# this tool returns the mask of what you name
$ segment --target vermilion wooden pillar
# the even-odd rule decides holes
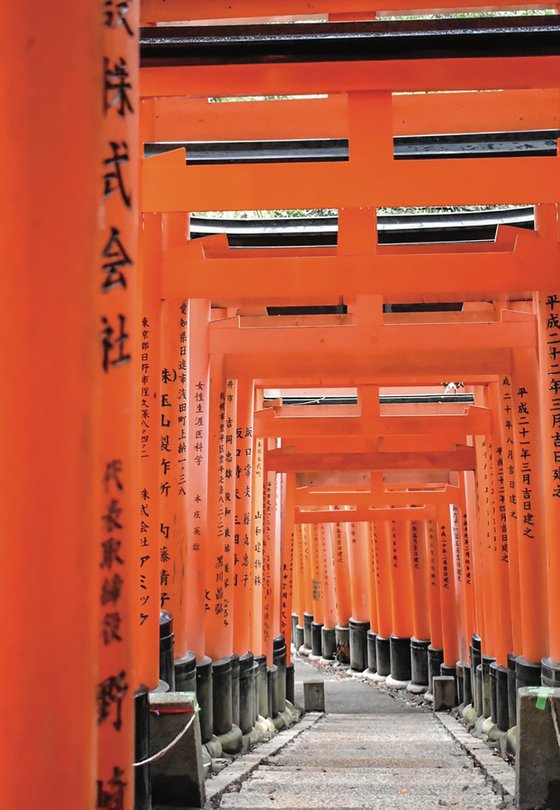
[[[428,560],[425,542],[425,530],[422,521],[412,521],[410,525],[410,539],[411,543],[410,554],[412,585],[413,611],[413,629],[414,637],[419,640],[426,640],[430,638],[429,614],[428,605]]]
[[[509,651],[517,656],[522,654],[522,635],[518,540],[518,519],[515,474],[515,452],[512,391],[511,379],[510,375],[504,375],[500,382],[500,422],[502,434],[504,488],[509,558],[509,579],[512,632],[512,649]]]
[[[494,604],[495,618],[495,656],[499,665],[507,668],[507,657],[512,649],[512,614],[510,600],[510,577],[509,568],[510,564],[506,493],[504,467],[505,461],[500,416],[500,398],[498,384],[494,383],[489,385],[488,402],[494,415],[495,425],[492,459],[493,463],[494,517],[495,542],[494,547],[494,570],[493,585],[496,597]]]
[[[117,8],[105,8],[99,19],[103,26],[103,56],[99,95],[104,115],[99,184],[99,238],[96,298],[98,310],[99,414],[99,448],[95,465],[97,496],[99,626],[99,658],[97,675],[98,725],[97,805],[102,807],[113,802],[125,810],[133,807],[134,709],[132,696],[137,683],[133,656],[136,632],[138,505],[139,466],[137,409],[138,405],[136,342],[139,310],[138,261],[139,227],[139,45],[138,37],[139,2],[130,4],[125,19]],[[98,151],[93,151],[85,160],[97,159]],[[50,79],[49,83],[59,94],[62,90]],[[76,98],[75,86],[70,98]],[[83,52],[76,57],[81,62]]]
[[[368,590],[369,608],[369,616],[370,630],[376,634],[378,630],[377,593],[377,571],[376,548],[376,538],[375,523],[366,524],[368,531],[368,570],[369,586]]]
[[[161,321],[161,358],[160,373],[161,385],[159,417],[160,431],[160,459],[159,463],[160,479],[160,571],[161,607],[173,615],[174,643],[174,658],[181,659],[187,651],[186,642],[186,603],[185,596],[186,542],[187,527],[186,472],[181,459],[186,459],[186,411],[182,415],[179,410],[181,403],[186,404],[186,381],[181,383],[181,377],[186,375],[186,319],[187,301],[170,300],[162,302]],[[180,423],[180,417],[185,418],[185,424]],[[185,341],[180,340],[184,333]]]
[[[482,654],[489,658],[494,658],[495,632],[494,593],[492,585],[494,573],[494,550],[495,536],[492,511],[493,501],[491,470],[491,458],[489,450],[490,441],[486,437],[476,436],[475,443],[477,458],[477,502],[479,525],[479,548],[477,578],[480,583],[479,591],[482,619],[480,631]]]
[[[303,528],[302,524],[296,524],[294,529],[295,533],[294,538],[294,606],[293,611],[297,614],[299,626],[303,627],[303,615],[305,608],[305,583],[304,562],[303,539]]]
[[[410,521],[391,521],[391,581],[392,631],[393,635],[402,638],[410,638],[413,634],[413,609],[410,546]]]
[[[346,533],[347,529],[346,523],[332,523],[334,568],[336,596],[337,624],[341,627],[347,627],[351,614],[351,606],[348,561],[348,550]]]
[[[234,574],[234,650],[241,656],[250,649],[253,620],[254,564],[254,550],[253,477],[253,442],[254,384],[252,380],[240,380],[238,384],[237,399],[236,440],[234,476],[235,483],[233,507],[235,511],[234,545],[235,551]]]
[[[377,634],[383,638],[388,639],[392,633],[391,562],[390,537],[389,538],[390,524],[386,521],[377,523],[373,527],[374,531],[376,568],[376,600],[378,623]]]
[[[322,589],[324,600],[323,623],[326,628],[335,628],[336,624],[336,603],[334,573],[332,541],[331,524],[319,524],[319,542],[321,573]]]
[[[442,614],[441,615],[440,557],[437,522],[431,520],[426,522],[426,542],[429,561],[430,580],[429,597],[430,632],[431,646],[435,649],[439,650],[443,649]]]
[[[209,558],[208,539],[208,469],[209,447],[209,372],[208,329],[210,321],[210,301],[203,299],[190,299],[188,303],[188,372],[187,405],[187,564],[186,625],[188,649],[193,651],[199,661],[205,654],[205,634],[206,618],[210,610],[209,602],[206,597],[205,576]]]
[[[357,621],[364,622],[368,621],[369,608],[368,601],[368,531],[365,523],[350,523],[347,528],[349,573],[352,610],[352,618]]]
[[[295,499],[295,474],[286,474],[285,479],[285,497],[283,501],[283,510],[281,532],[281,545],[280,568],[281,575],[279,599],[280,605],[280,623],[279,632],[284,634],[286,645],[287,664],[290,664],[292,632],[291,618],[295,568],[295,530],[294,521]],[[332,583],[333,599],[334,603],[334,583]]]
[[[463,475],[460,479],[462,483],[463,500],[459,516],[459,538],[461,561],[461,583],[463,591],[463,625],[460,637],[460,646],[459,653],[461,662],[468,663],[469,659],[469,647],[475,626],[474,608],[475,598],[475,588],[473,562],[473,540],[470,529],[468,511],[470,507],[467,501],[466,488]],[[476,509],[474,502],[472,507]]]
[[[47,799],[55,807],[94,808],[96,799],[95,769],[98,710],[95,695],[97,647],[100,631],[98,567],[100,562],[99,511],[93,492],[101,480],[97,455],[99,439],[97,390],[102,378],[100,324],[95,302],[105,277],[100,264],[97,211],[103,187],[100,175],[103,78],[102,21],[98,2],[62,3],[47,12],[43,3],[34,1],[4,8],[0,37],[6,62],[0,76],[0,99],[6,117],[0,131],[0,143],[6,159],[0,189],[2,215],[0,222],[5,268],[9,267],[0,301],[0,365],[3,387],[18,394],[4,399],[0,424],[2,458],[0,498],[6,539],[0,572],[1,636],[5,661],[17,662],[17,689],[12,666],[3,666],[0,678],[7,699],[0,718],[1,777],[0,806],[40,810]],[[37,691],[37,664],[47,697],[38,704],[28,698]],[[50,159],[36,144],[38,131]],[[131,772],[127,765],[124,780],[130,784]]]
[[[276,534],[277,486],[277,476],[275,472],[269,470],[264,477],[263,542],[263,589],[262,636],[263,652],[267,657],[268,666],[273,666],[273,643],[274,635],[273,626],[274,604],[274,572],[273,568],[275,556]],[[269,449],[273,448],[276,444],[274,440],[269,440]]]
[[[154,689],[158,684],[159,670],[160,558],[159,479],[160,452],[160,327],[161,301],[159,272],[161,260],[162,234],[161,214],[144,214],[141,236],[141,261],[139,271],[139,282],[141,286],[141,301],[139,333],[140,350],[136,365],[138,377],[139,405],[139,472],[137,517],[139,533],[137,544],[138,566],[138,583],[135,608],[137,627],[137,682]]]
[[[320,549],[319,524],[311,524],[309,528],[310,535],[311,557],[312,589],[312,595],[313,607],[312,612],[315,625],[316,624],[324,625],[324,601],[323,580],[321,574],[321,562]]]
[[[253,455],[254,459],[253,474],[253,495],[252,499],[253,519],[253,618],[252,622],[250,646],[254,655],[263,655],[263,567],[264,525],[263,515],[264,511],[264,441],[261,437],[253,440]]]
[[[206,564],[205,570],[207,609],[205,648],[208,654],[215,662],[231,655],[233,650],[233,637],[229,617],[225,613],[226,592],[224,585],[227,573],[225,569],[226,564],[225,509],[225,449],[226,427],[226,383],[223,370],[223,356],[213,355],[210,362],[209,426],[208,455],[208,505],[207,520],[208,530]]]
[[[441,506],[438,511],[437,527],[438,526],[440,574],[441,596],[441,617],[444,659],[444,666],[451,668],[455,668],[458,657],[458,642],[454,566],[452,548],[451,525],[449,508]]]
[[[237,381],[229,378],[226,382],[226,396],[225,443],[223,447],[224,467],[224,516],[223,539],[223,616],[224,624],[228,629],[228,635],[231,640],[232,649],[235,653],[234,635],[235,593],[239,581],[235,579],[234,567],[236,556],[235,536],[236,464],[237,387]],[[252,570],[251,549],[249,544],[241,549],[243,578],[250,579]]]
[[[560,667],[560,609],[558,605],[557,585],[560,568],[559,532],[560,526],[560,291],[536,295],[535,306],[537,314],[539,337],[539,371],[542,435],[543,491],[546,522],[545,526],[548,563],[548,603],[550,636],[549,643],[549,657],[545,663],[556,670]],[[552,223],[558,232],[558,210],[556,206]],[[537,211],[538,218],[542,218],[542,212]]]
[[[538,377],[536,352],[531,349],[517,349],[514,354],[514,367],[512,377],[512,393],[515,437],[517,514],[523,659],[533,665],[535,679],[539,676],[541,659],[548,654],[549,635],[544,508],[541,441],[539,417]]]

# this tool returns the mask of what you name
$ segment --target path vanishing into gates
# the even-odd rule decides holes
[[[319,808],[389,810],[393,808],[414,808],[420,810],[446,807],[467,810],[491,810],[505,807],[502,798],[495,794],[479,769],[430,712],[409,704],[371,685],[352,677],[341,677],[318,670],[308,663],[296,662],[296,701],[303,701],[303,681],[324,679],[327,714],[286,746],[275,756],[268,757],[241,786],[238,792],[225,793],[219,808]]]

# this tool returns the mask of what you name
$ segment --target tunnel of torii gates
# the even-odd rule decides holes
[[[435,672],[456,674],[460,695],[505,730],[515,724],[515,686],[557,683],[560,676],[560,542],[560,342],[559,223],[560,29],[556,16],[501,17],[498,31],[483,20],[430,21],[382,22],[382,12],[431,11],[423,0],[305,0],[59,2],[49,14],[39,0],[4,8],[0,97],[7,116],[0,129],[4,285],[1,318],[3,560],[0,569],[4,652],[0,805],[4,808],[85,808],[131,808],[149,769],[133,769],[135,711],[150,689],[197,690],[203,742],[238,725],[247,733],[257,714],[276,715],[293,695],[292,644],[424,690]],[[330,242],[304,217],[299,239],[235,237],[225,225],[195,235],[204,212],[334,208]],[[394,222],[378,209],[486,206],[486,230],[470,226],[480,213],[460,212],[431,239],[435,216],[417,211]],[[249,17],[316,15],[301,37],[297,23],[276,26],[273,39]],[[439,9],[492,7],[488,0],[437,0]],[[530,221],[516,224],[501,207],[528,206]],[[507,1],[494,8],[550,7],[548,3]],[[235,28],[173,26],[224,19]],[[264,141],[280,153],[260,155]]]

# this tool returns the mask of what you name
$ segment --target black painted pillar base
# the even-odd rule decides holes
[[[376,640],[376,654],[377,674],[378,678],[385,678],[389,676],[391,671],[390,654],[390,639],[377,635]]]
[[[428,689],[429,682],[428,667],[428,649],[430,645],[429,640],[420,640],[412,637],[410,643],[411,671],[411,684],[415,687]]]
[[[484,712],[483,689],[483,678],[482,663],[477,665],[475,675],[475,708],[478,716],[483,716]]]
[[[376,646],[377,634],[369,629],[367,632],[367,659],[368,671],[372,673],[377,673],[377,653]]]
[[[296,629],[298,625],[298,614],[296,613],[292,613],[291,616],[291,634],[292,644],[295,644],[296,630]]]
[[[517,657],[514,653],[509,653],[508,658],[508,709],[510,728],[516,725],[517,711],[516,665]]]
[[[274,718],[278,715],[279,711],[278,680],[278,669],[276,665],[267,668],[268,698],[268,711],[267,713],[270,718]]]
[[[277,685],[277,690],[278,712],[284,711],[286,702],[286,660],[287,656],[285,638],[283,633],[273,639],[273,664],[278,668]]]
[[[268,717],[268,686],[267,663],[266,655],[260,655],[255,657],[255,661],[258,665],[257,676],[257,692],[258,712],[261,717]]]
[[[328,660],[333,660],[336,652],[336,644],[335,627],[330,628],[323,626],[321,630],[321,644],[322,658]]]
[[[321,632],[323,625],[316,622],[312,622],[311,629],[312,629],[311,640],[311,656],[317,659],[321,658],[322,650]]]
[[[363,672],[367,667],[367,632],[370,626],[369,622],[351,619],[349,621],[349,627],[350,665],[351,669],[357,672]]]
[[[517,690],[523,687],[531,687],[540,686],[542,682],[542,675],[541,664],[528,661],[522,657],[517,657],[516,662],[516,688]]]
[[[493,722],[497,724],[497,670],[498,664],[494,659],[489,666],[490,688],[490,716]]]
[[[349,626],[337,626],[335,627],[336,659],[343,664],[350,664]]]
[[[308,613],[304,613],[304,638],[303,645],[307,650],[311,650],[312,646],[312,631],[313,615]]]
[[[295,703],[295,670],[293,664],[286,665],[286,698],[293,706]]]
[[[495,669],[496,688],[495,703],[496,708],[495,715],[496,719],[495,721],[500,731],[506,732],[510,727],[509,708],[508,685],[508,669],[500,665],[496,664]]]
[[[184,658],[175,660],[174,665],[175,691],[180,692],[196,692],[196,655],[192,652],[188,652]]]
[[[160,679],[168,683],[170,691],[175,691],[174,652],[173,654],[174,643],[173,620],[172,616],[166,611],[160,611],[159,640],[160,638],[159,659]]]
[[[471,692],[473,700],[473,705],[476,711],[477,715],[481,716],[482,710],[481,694],[479,699],[478,679],[477,668],[482,663],[481,652],[481,640],[479,636],[475,634],[472,635],[470,647],[471,671]]]
[[[490,669],[490,665],[496,660],[492,657],[483,655],[482,658],[482,712],[485,718],[491,718],[491,690]]]
[[[200,709],[199,716],[202,744],[209,742],[213,734],[213,699],[212,676],[212,659],[206,656],[197,661],[196,670],[196,685],[197,701]]]
[[[457,702],[459,706],[464,705],[464,667],[463,663],[459,661],[456,667],[456,680],[457,698]]]
[[[428,677],[429,693],[433,694],[433,677],[441,675],[441,667],[443,663],[443,650],[429,645],[428,650]]]
[[[253,694],[254,698],[253,713],[253,724],[257,722],[259,715],[259,679],[258,675],[259,671],[259,665],[253,656],[253,664],[251,677],[253,685]]]
[[[239,726],[240,701],[240,669],[239,656],[234,653],[231,657],[232,699],[232,723],[237,726]]]
[[[472,674],[470,665],[463,664],[463,705],[472,705],[473,700],[472,691]]]
[[[233,722],[232,691],[232,658],[229,656],[212,663],[212,696],[214,723],[214,733],[216,736],[225,735],[231,731]]]
[[[391,680],[398,684],[407,683],[411,680],[411,657],[410,638],[391,635],[390,640],[390,659],[391,669],[390,676]]]
[[[141,689],[136,692],[134,697],[135,717],[135,762],[139,762],[148,758],[150,754],[149,745],[149,693],[147,689]],[[134,810],[152,810],[150,771],[150,765],[134,768]]]
[[[254,663],[254,659],[251,652],[247,652],[239,658],[239,720],[238,724],[243,735],[250,733],[255,720],[255,687],[253,671]]]
[[[297,652],[304,644],[304,630],[303,626],[297,625],[295,629],[294,640],[294,645]]]
[[[550,657],[546,657],[541,660],[542,680],[542,685],[553,688],[560,688],[560,663],[555,663]]]

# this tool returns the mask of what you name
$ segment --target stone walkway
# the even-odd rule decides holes
[[[491,810],[503,807],[501,796],[497,796],[474,763],[431,714],[351,677],[342,678],[320,672],[305,662],[297,662],[296,667],[296,699],[302,700],[302,680],[325,680],[326,708],[327,714],[274,755],[266,758],[237,791],[224,794],[218,806],[222,808],[318,808],[380,810],[402,809],[427,810],[443,807],[471,810]]]

